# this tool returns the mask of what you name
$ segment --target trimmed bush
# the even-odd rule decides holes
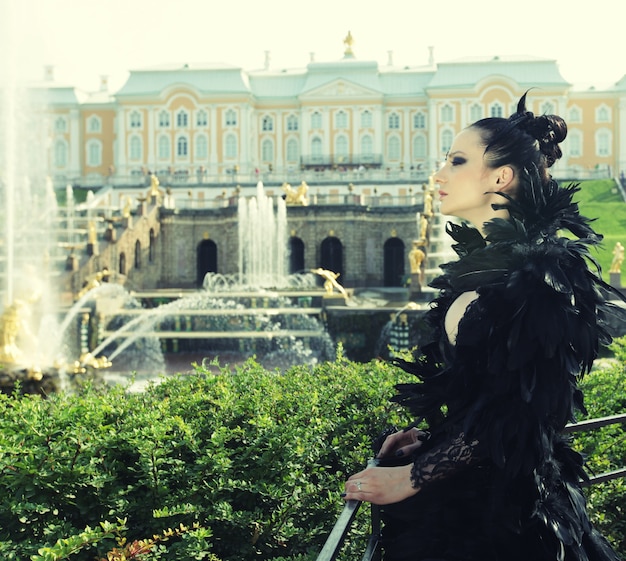
[[[56,394],[46,400],[31,396],[0,396],[0,474],[0,558],[8,560],[56,561],[64,558],[78,561],[135,559],[150,560],[245,560],[314,561],[344,504],[339,495],[346,477],[363,466],[371,455],[371,440],[390,424],[405,425],[410,419],[387,399],[394,393],[393,385],[410,377],[383,362],[352,363],[342,358],[313,367],[296,366],[283,373],[265,370],[252,360],[233,370],[196,368],[196,374],[167,379],[139,394],[131,394],[118,387],[105,390],[87,386],[74,395]],[[624,411],[626,400],[622,362],[591,374],[584,381],[591,417]],[[595,522],[624,551],[624,482],[599,485],[590,490],[590,508]],[[589,455],[592,469],[604,471],[605,465],[624,465],[626,450],[622,431],[604,435],[600,432],[577,437],[578,445]],[[342,559],[358,558],[364,551],[369,509],[362,507]],[[623,357],[624,343],[614,349]]]

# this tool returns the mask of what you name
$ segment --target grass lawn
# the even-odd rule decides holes
[[[603,242],[595,255],[602,268],[603,277],[607,282],[609,278],[609,270],[613,257],[612,252],[617,241],[626,246],[626,204],[619,193],[613,180],[592,180],[580,182],[581,191],[575,195],[575,199],[579,204],[581,214],[595,220],[592,225],[596,231],[604,236]],[[622,284],[626,284],[626,266],[623,266]]]

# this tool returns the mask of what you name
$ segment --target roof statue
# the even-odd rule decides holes
[[[346,47],[346,48],[344,52],[344,58],[347,58],[354,57],[354,54],[352,48],[354,41],[350,31],[348,31],[348,33],[343,42]]]

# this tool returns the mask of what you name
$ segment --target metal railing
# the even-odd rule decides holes
[[[346,502],[342,511],[318,556],[316,561],[335,561],[344,543],[347,534],[361,505],[361,501],[352,500]],[[379,506],[371,504],[371,524],[370,535],[366,549],[360,561],[378,561],[380,557],[380,546],[381,532]],[[588,431],[615,424],[626,424],[626,413],[569,424],[565,427],[564,434]],[[586,481],[580,482],[584,486],[588,486],[601,483],[626,476],[626,466],[615,470],[591,477]],[[376,465],[375,460],[370,460],[367,465]]]

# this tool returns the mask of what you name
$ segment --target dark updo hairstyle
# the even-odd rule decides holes
[[[531,170],[535,165],[545,185],[551,179],[548,170],[562,155],[559,145],[565,138],[567,134],[567,127],[565,122],[561,117],[554,115],[544,115],[536,116],[531,112],[526,110],[526,92],[520,99],[517,106],[517,111],[507,119],[494,117],[481,119],[468,127],[478,131],[485,146],[485,159],[488,166],[495,168],[505,165],[513,167],[518,175],[524,169]]]

